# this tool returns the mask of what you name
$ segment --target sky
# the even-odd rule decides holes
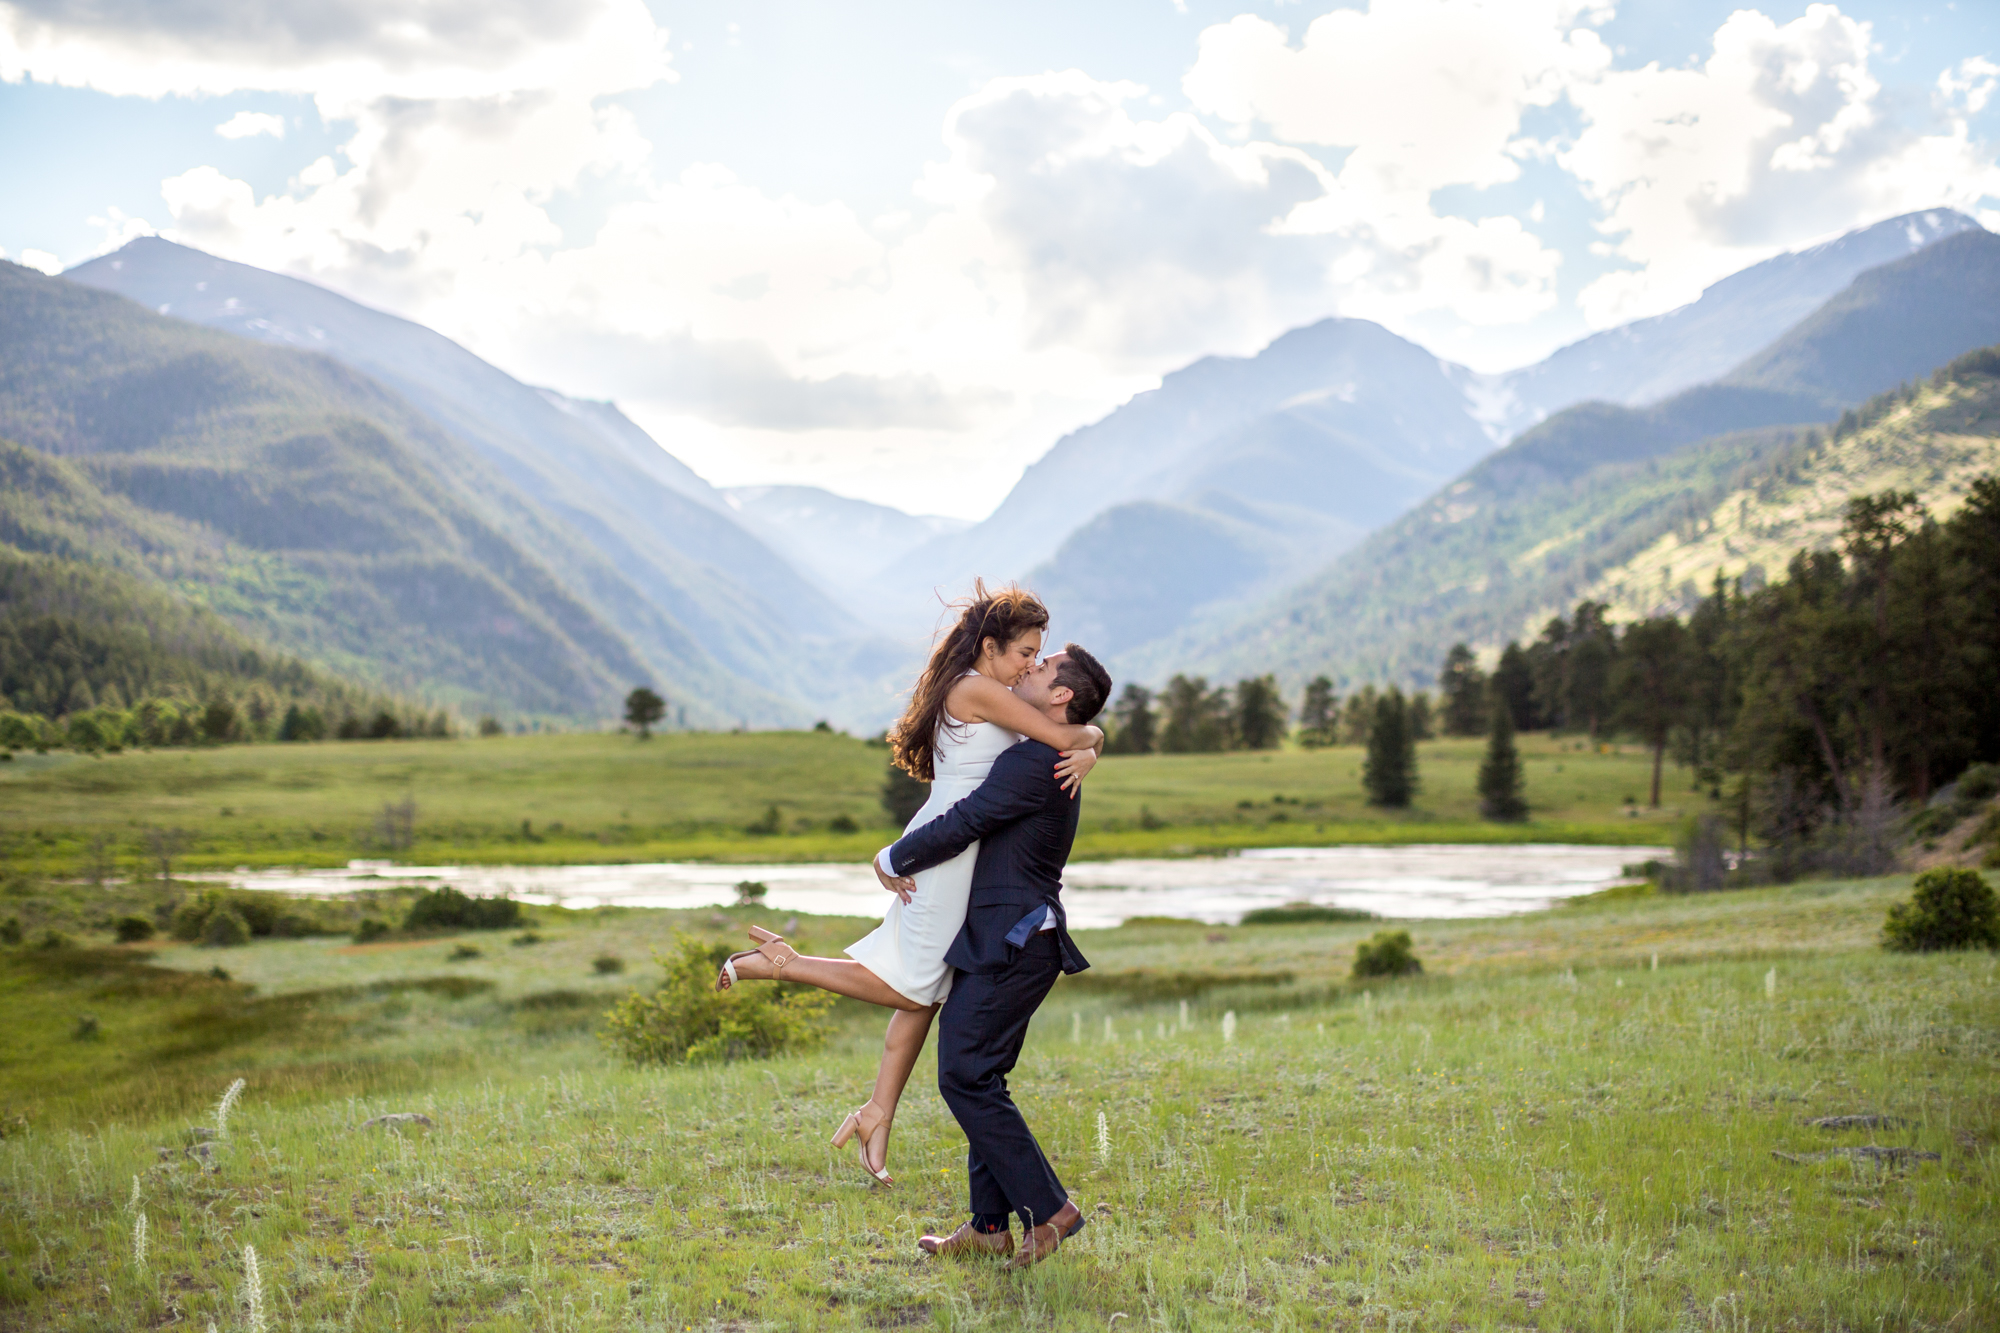
[[[0,0],[0,256],[56,272],[149,233],[300,277],[436,328],[523,380],[618,404],[672,452],[718,485],[800,483],[922,512],[980,518],[1055,440],[1204,354],[1248,355],[1287,329],[1332,315],[1372,319],[1444,357],[1490,373],[1526,364],[1591,331],[1675,307],[1744,265],[1907,211],[1953,206],[2000,230],[2000,2],[1719,5],[1702,0],[1372,0],[1359,4],[1147,0],[858,3],[602,0]]]

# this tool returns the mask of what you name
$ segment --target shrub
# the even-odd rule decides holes
[[[1246,913],[1240,922],[1244,925],[1267,925],[1326,922],[1355,922],[1375,919],[1375,914],[1362,909],[1305,903],[1291,903],[1283,906],[1255,909]]]
[[[18,916],[11,916],[0,922],[0,944],[11,946],[18,946],[23,941],[23,929]]]
[[[735,885],[738,906],[760,906],[768,893],[768,886],[760,881],[744,880]]]
[[[1904,952],[1921,952],[1979,947],[2000,948],[2000,901],[1981,873],[1963,868],[1934,868],[1916,876],[1911,901],[1890,906],[1884,928],[1883,942],[1886,949]]]
[[[1956,785],[1956,800],[1963,803],[1976,804],[1985,802],[2000,792],[2000,765],[1982,763],[1970,766],[1958,777]]]
[[[761,1057],[814,1048],[824,1042],[830,1028],[824,1012],[834,1003],[829,992],[779,983],[744,983],[722,993],[714,990],[714,979],[723,961],[732,951],[727,943],[711,945],[681,934],[671,954],[654,953],[667,974],[653,995],[634,993],[607,1013],[603,1039],[620,1057],[637,1066]]]
[[[782,828],[782,817],[777,805],[771,804],[760,818],[745,826],[744,832],[753,836],[769,836],[778,834]]]
[[[117,918],[114,927],[117,940],[122,943],[135,943],[150,939],[155,935],[156,929],[154,922],[144,916],[127,915]]]
[[[209,913],[202,927],[201,938],[203,944],[213,947],[235,947],[248,944],[252,936],[250,925],[241,913],[232,906],[225,905]]]
[[[482,956],[482,951],[476,947],[465,943],[458,943],[447,957],[447,961],[460,961],[476,959]]]
[[[838,814],[829,820],[827,827],[829,832],[840,834],[851,834],[860,830],[857,821],[847,814]]]
[[[473,898],[450,886],[444,886],[423,894],[410,906],[403,928],[410,931],[475,929],[480,930],[510,929],[522,925],[520,903],[506,897]]]
[[[364,917],[358,924],[354,932],[353,937],[356,943],[367,944],[387,937],[391,932],[391,928],[387,922],[375,917]]]
[[[621,957],[608,953],[597,956],[593,961],[593,970],[600,975],[607,975],[621,973],[625,968],[625,963]]]
[[[1422,973],[1422,965],[1413,952],[1412,937],[1408,931],[1380,931],[1369,940],[1358,943],[1352,975],[1356,978],[1393,977]]]

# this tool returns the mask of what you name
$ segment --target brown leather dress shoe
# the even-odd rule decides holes
[[[1054,1255],[1063,1241],[1082,1229],[1085,1220],[1075,1200],[1069,1200],[1048,1222],[1037,1225],[1027,1232],[1020,1248],[1004,1266],[1010,1270],[1024,1269]]]
[[[925,1253],[942,1257],[985,1256],[1006,1258],[1014,1252],[1015,1244],[1011,1230],[989,1233],[983,1233],[975,1230],[973,1221],[967,1221],[947,1237],[925,1235],[918,1240],[919,1248]]]

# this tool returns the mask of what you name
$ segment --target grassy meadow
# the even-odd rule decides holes
[[[276,865],[337,866],[359,857],[407,863],[545,864],[677,860],[795,861],[867,858],[890,831],[879,797],[887,765],[886,749],[838,734],[809,733],[663,734],[643,743],[616,733],[452,740],[235,746],[108,755],[22,754],[0,768],[0,849],[23,873],[83,873],[97,837],[117,874],[142,869],[148,829],[185,830],[187,868]],[[1636,748],[1527,734],[1520,739],[1533,818],[1525,825],[1493,825],[1478,819],[1475,777],[1484,742],[1453,738],[1419,745],[1420,795],[1411,811],[1383,812],[1364,802],[1359,748],[1108,757],[1088,780],[1077,857],[1187,854],[1240,847],[1368,842],[1660,842],[1689,810],[1708,806],[1681,771],[1670,771],[1662,811],[1647,811],[1648,757]],[[380,824],[384,805],[414,801],[414,842],[399,846]],[[776,832],[748,832],[776,807]],[[844,818],[857,832],[829,829]]]
[[[1547,912],[1497,920],[1412,923],[1425,976],[1361,987],[1345,976],[1363,925],[1216,927],[1153,921],[1080,936],[1094,970],[1059,984],[1031,1032],[1015,1091],[1092,1222],[1054,1261],[1023,1274],[921,1257],[914,1237],[958,1220],[963,1141],[937,1095],[927,1053],[896,1123],[893,1190],[875,1189],[825,1138],[867,1091],[883,1016],[842,1006],[823,1050],[765,1062],[632,1071],[608,1057],[592,1030],[612,998],[658,975],[646,954],[681,931],[733,939],[755,912],[544,911],[529,945],[502,933],[359,946],[340,939],[261,941],[243,949],[0,949],[9,1041],[0,1051],[0,1327],[33,1331],[155,1327],[383,1330],[1107,1329],[1978,1329],[2000,1324],[2000,998],[1991,954],[1886,955],[1875,944],[1885,908],[1909,887],[1897,878],[1687,897],[1605,895]],[[819,917],[797,923],[802,946],[825,952],[872,923]],[[220,1142],[195,1142],[225,1086],[247,1081]],[[1894,1117],[1872,1128],[1827,1131],[1807,1121],[1852,1113]],[[431,1127],[359,1127],[392,1112],[421,1112]],[[1864,1145],[1938,1155],[1852,1154]]]

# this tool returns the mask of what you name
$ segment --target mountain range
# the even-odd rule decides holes
[[[1656,450],[1728,429],[1818,419],[1839,386],[1746,363],[1869,271],[1965,233],[1986,235],[1962,213],[1937,210],[1891,219],[1806,251],[1778,256],[1713,285],[1688,307],[1574,343],[1533,366],[1494,377],[1451,364],[1365,320],[1330,319],[1285,335],[1251,358],[1206,357],[1053,446],[983,523],[916,548],[874,582],[883,602],[909,602],[919,590],[972,577],[1022,577],[1057,606],[1064,632],[1098,643],[1118,662],[1149,670],[1164,649],[1189,653],[1188,626],[1265,600],[1317,574],[1360,540],[1460,475],[1516,432],[1591,399],[1628,434],[1651,434]],[[1573,416],[1559,425],[1588,450],[1604,432]],[[1922,346],[1953,344],[1938,360],[1976,344],[1954,327]]]
[[[1812,423],[1826,423],[1875,394],[1932,371],[1967,350],[2000,342],[2000,236],[1971,229],[1863,273],[1814,312],[1719,379],[1641,409],[1593,402],[1563,410],[1531,429],[1318,574],[1262,604],[1198,622],[1176,637],[1127,656],[1126,669],[1144,677],[1186,667],[1224,675],[1275,671],[1292,680],[1324,672],[1338,679],[1426,680],[1453,641],[1494,647],[1605,585],[1610,572],[1704,515],[1772,468],[1796,468],[1811,452]]]
[[[920,517],[806,486],[712,487],[612,406],[521,383],[440,334],[302,282],[147,237],[56,279],[0,267],[0,440],[13,440],[0,538],[38,559],[86,561],[133,597],[176,596],[211,609],[230,632],[370,687],[473,709],[581,720],[614,715],[621,692],[642,681],[660,687],[690,725],[797,725],[817,716],[873,730],[892,714],[936,613],[935,588],[1021,576],[1050,600],[1058,634],[1092,643],[1125,675],[1151,679],[1179,670],[1421,680],[1451,640],[1496,641],[1655,548],[1762,469],[1799,466],[1804,428],[2000,335],[2000,239],[1943,209],[1894,219],[1725,278],[1684,309],[1593,336],[1508,375],[1477,375],[1367,321],[1333,318],[1289,332],[1252,357],[1203,357],[1052,448],[982,523]]]

